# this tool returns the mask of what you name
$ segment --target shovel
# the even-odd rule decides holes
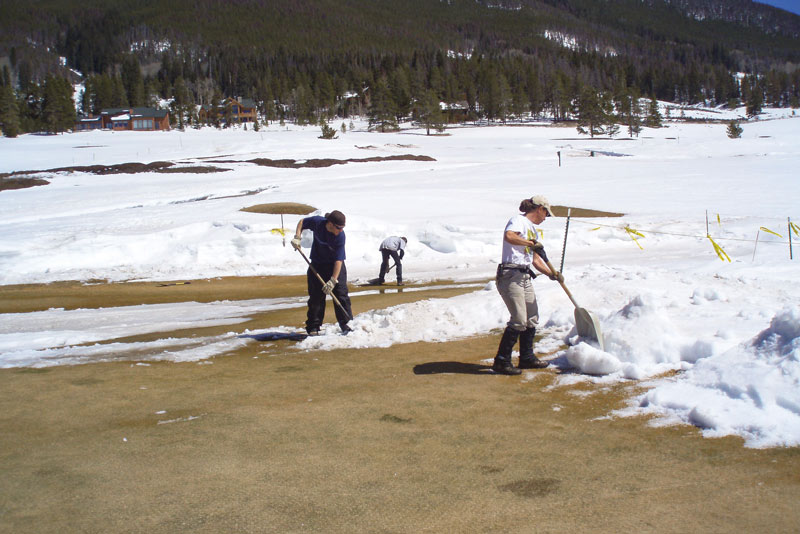
[[[308,265],[311,270],[316,276],[322,285],[325,285],[325,282],[314,267],[306,256],[301,249],[296,249],[301,255]],[[332,292],[330,295],[335,304],[339,306],[342,311],[349,320],[353,319],[338,299]]]
[[[563,282],[559,282],[561,286],[575,307],[574,316],[578,334],[580,336],[597,341],[601,350],[604,350],[604,345],[601,327],[597,318],[592,312],[580,307],[571,293]],[[546,264],[551,271],[556,272],[551,263],[547,260]]]

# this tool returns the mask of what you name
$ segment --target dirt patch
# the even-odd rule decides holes
[[[216,302],[214,301],[278,298],[302,294],[307,289],[306,275],[295,276],[227,277],[199,280],[184,280],[149,282],[116,282],[96,281],[92,283],[68,281],[45,284],[0,285],[0,313],[21,313],[46,310],[52,308],[75,309],[126,306],[175,302]],[[380,298],[409,301],[415,298],[429,298],[432,293],[426,291],[422,297],[417,293],[406,293],[390,292],[391,286],[381,287]],[[452,281],[443,280],[425,285],[435,290],[439,285],[453,285]],[[351,294],[376,288],[350,287]],[[475,288],[447,290],[449,295],[454,291],[471,291]],[[304,264],[298,264],[298,272],[305,272]],[[420,286],[409,283],[408,288]]]
[[[330,158],[323,158],[302,160],[258,158],[243,161],[225,160],[210,160],[209,163],[252,163],[261,166],[279,168],[290,168],[294,169],[305,168],[321,168],[352,163],[378,162],[387,161],[437,161],[429,156],[405,154],[407,155],[378,156],[366,158],[352,158],[343,160]]]
[[[99,175],[124,174],[134,174],[148,172],[175,173],[189,173],[198,174],[203,173],[224,172],[231,169],[208,166],[189,166],[175,167],[173,162],[157,161],[159,162],[143,163],[133,162],[111,165],[76,166],[55,168],[43,170],[34,170],[18,171],[0,174],[0,184],[14,176],[49,173],[76,172],[81,172]]]
[[[15,178],[6,178],[0,177],[0,191],[9,190],[21,189],[49,184],[50,183],[46,180],[35,178],[25,178],[21,177]]]
[[[559,217],[567,217],[568,211],[571,210],[570,213],[571,217],[582,218],[613,217],[622,217],[624,214],[612,212],[608,212],[599,210],[588,209],[557,205],[551,206],[554,216]]]
[[[316,211],[316,208],[302,203],[282,202],[278,203],[274,203],[260,204],[243,208],[240,211],[255,213],[270,214],[286,214],[305,215]]]
[[[171,167],[158,169],[154,172],[165,173],[179,173],[202,174],[225,172],[231,171],[231,169],[209,166],[184,166],[182,167]]]

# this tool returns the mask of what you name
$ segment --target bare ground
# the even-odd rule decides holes
[[[201,363],[110,363],[40,369],[0,370],[0,533],[86,532],[199,533],[242,532],[409,533],[428,532],[796,532],[800,521],[800,449],[747,450],[738,438],[706,439],[693,427],[651,428],[643,418],[604,418],[636,390],[634,382],[613,387],[549,388],[558,371],[549,369],[512,377],[491,375],[482,361],[496,350],[497,336],[483,336],[457,342],[400,344],[386,349],[298,352],[291,342],[253,343],[236,352]],[[36,309],[62,299],[81,307],[147,302],[256,297],[302,293],[303,278],[279,279],[226,279],[160,287],[155,284],[55,285],[16,287],[16,311]],[[423,297],[430,294],[388,293],[353,299],[357,311]],[[263,314],[241,328],[302,323],[303,309]],[[6,303],[10,288],[0,288],[0,301]],[[37,304],[26,307],[25,293]]]

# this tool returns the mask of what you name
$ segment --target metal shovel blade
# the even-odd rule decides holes
[[[592,312],[580,307],[575,299],[569,290],[563,282],[559,282],[562,288],[575,307],[574,314],[578,336],[594,340],[598,343],[600,349],[604,351],[604,344],[601,327],[597,318]],[[551,271],[556,271],[549,261],[545,261]]]
[[[602,331],[600,324],[596,316],[591,312],[583,308],[576,307],[574,311],[574,316],[576,324],[578,335],[585,338],[594,340],[598,342],[600,350],[604,350],[604,345]]]

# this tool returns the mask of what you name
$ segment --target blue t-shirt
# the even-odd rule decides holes
[[[327,220],[321,216],[314,216],[303,219],[302,230],[311,230],[313,234],[313,240],[310,257],[313,263],[323,264],[332,263],[345,260],[345,234],[343,230],[337,236],[326,229]]]

